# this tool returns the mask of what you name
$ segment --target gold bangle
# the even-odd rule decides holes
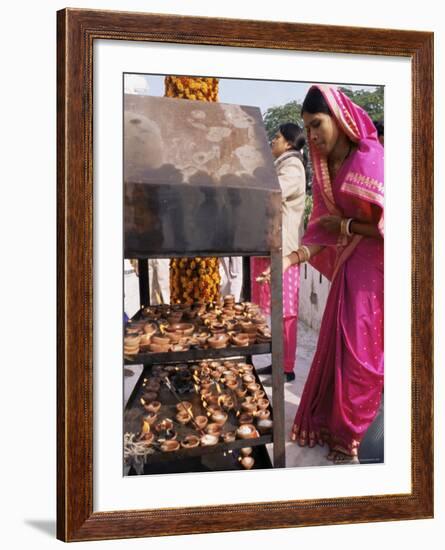
[[[311,256],[311,252],[308,247],[303,244],[302,244],[296,252],[297,256],[300,261],[299,263],[308,262]]]
[[[311,257],[311,253],[309,248],[307,246],[303,245],[301,247],[303,251],[305,256],[305,260],[308,261],[309,261]]]
[[[346,235],[347,234],[346,231],[348,220],[347,218],[343,218],[341,219],[340,228],[340,232],[342,235]]]
[[[346,235],[348,236],[352,236],[353,234],[353,232],[351,230],[351,225],[354,220],[353,218],[349,218],[347,221],[346,226]]]

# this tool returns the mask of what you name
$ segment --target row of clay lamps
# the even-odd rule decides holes
[[[259,436],[257,429],[253,424],[256,419],[259,431],[270,431],[272,424],[270,417],[269,403],[252,374],[253,366],[245,363],[236,363],[232,361],[203,361],[193,369],[193,378],[196,383],[195,388],[200,395],[204,413],[196,414],[190,402],[184,401],[176,405],[175,420],[167,418],[160,420],[162,405],[158,398],[162,378],[189,368],[157,365],[153,369],[153,376],[144,380],[143,385],[144,393],[140,401],[146,413],[143,417],[140,438],[148,444],[154,443],[157,432],[161,451],[170,452],[177,450],[181,447],[186,448],[215,445],[221,439],[227,443],[239,439],[255,438]],[[239,425],[236,431],[224,431],[224,426],[228,418],[228,411],[235,409],[235,401],[238,406],[241,401],[241,409],[236,409]],[[175,422],[181,425],[188,425],[198,433],[187,436],[182,442],[177,442],[177,433],[173,428]]]
[[[127,325],[124,340],[124,355],[131,355],[148,352],[159,353],[171,351],[175,352],[188,350],[190,346],[204,348],[223,349],[230,344],[237,347],[243,347],[257,343],[266,343],[271,341],[271,334],[265,319],[259,312],[258,307],[251,303],[237,304],[225,301],[222,310],[216,309],[202,314],[194,323],[180,322],[184,311],[177,311],[175,317],[169,315],[167,323],[158,322],[160,330],[155,322],[143,319],[131,322]]]

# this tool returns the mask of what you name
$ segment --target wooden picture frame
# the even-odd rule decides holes
[[[425,518],[433,517],[433,247],[433,33],[361,28],[131,13],[65,9],[57,13],[58,47],[57,59],[58,79],[57,109],[58,177],[58,376],[57,427],[58,433],[57,520],[57,538],[66,541],[73,541],[292,527],[301,526]],[[93,42],[98,39],[265,48],[302,51],[409,57],[412,65],[412,357],[411,493],[401,494],[179,508],[108,512],[93,512],[93,165],[92,147],[93,111]]]

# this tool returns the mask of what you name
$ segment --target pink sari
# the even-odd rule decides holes
[[[292,429],[294,437],[301,445],[327,442],[332,450],[337,450],[349,455],[356,455],[360,441],[376,415],[380,404],[383,382],[383,240],[360,236],[344,237],[327,232],[318,222],[321,216],[329,214],[353,218],[358,221],[376,224],[383,238],[383,149],[379,142],[373,123],[365,112],[334,87],[319,86],[339,126],[356,145],[356,149],[343,164],[333,181],[330,180],[326,159],[310,143],[310,152],[314,170],[313,192],[314,208],[302,244],[318,244],[326,247],[311,260],[312,265],[332,281],[322,322],[316,351]]]

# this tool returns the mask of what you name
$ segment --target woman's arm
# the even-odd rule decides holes
[[[283,257],[283,272],[291,266],[294,265],[299,264],[305,261],[302,254],[297,251],[293,251],[288,255]],[[305,245],[308,250],[311,258],[320,252],[325,246],[319,245]]]
[[[373,238],[382,238],[380,233],[376,224],[356,221],[358,220],[352,220],[349,227],[351,233]],[[320,218],[319,222],[321,226],[331,233],[340,234],[341,230],[341,222],[344,219],[338,216],[328,215]]]

